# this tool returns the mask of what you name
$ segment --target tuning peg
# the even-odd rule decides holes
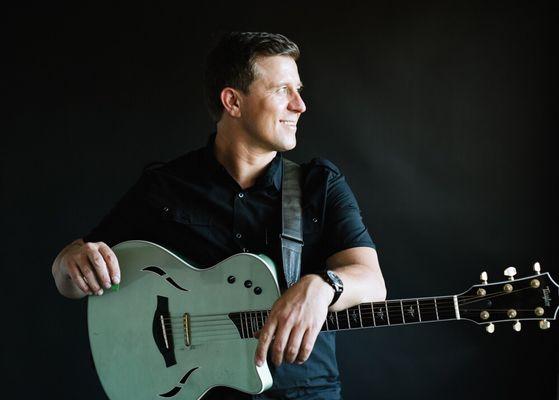
[[[539,325],[540,329],[545,330],[550,328],[550,322],[545,319],[539,321]]]
[[[515,268],[516,267],[509,267],[504,270],[504,275],[509,277],[509,280],[514,280],[514,276],[515,276],[517,272]]]
[[[533,265],[533,270],[538,274],[540,274],[541,268],[540,269],[540,264],[539,262],[535,262]]]
[[[521,325],[520,321],[517,320],[515,324],[513,324],[513,329],[517,332],[519,332],[521,329]]]
[[[495,331],[495,325],[492,323],[488,323],[490,324],[486,325],[486,328],[485,328],[487,332],[491,334],[492,333]]]
[[[480,280],[481,280],[483,284],[487,284],[488,276],[486,271],[483,271],[480,275]]]

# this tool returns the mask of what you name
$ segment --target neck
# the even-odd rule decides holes
[[[269,163],[273,160],[277,153],[274,151],[267,151],[256,147],[246,140],[246,135],[230,130],[220,129],[219,124],[215,141],[214,154],[217,160],[228,172],[243,189],[250,187],[254,184],[256,180],[265,170]]]
[[[358,329],[434,322],[460,319],[455,303],[455,296],[440,296],[437,297],[391,300],[368,303],[363,303],[345,310],[328,312],[326,320],[323,325],[321,331],[332,331]],[[230,319],[234,322],[242,338],[249,338],[254,337],[254,333],[262,328],[269,314],[269,309],[260,311],[248,311],[229,314]]]

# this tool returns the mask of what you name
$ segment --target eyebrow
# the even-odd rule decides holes
[[[289,83],[290,82],[282,81],[276,84],[272,84],[268,87],[273,88],[283,86],[289,84]],[[299,82],[299,85],[298,83],[297,87],[302,88],[304,86],[302,82]]]

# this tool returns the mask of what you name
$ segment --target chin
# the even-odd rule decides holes
[[[278,147],[277,151],[283,152],[291,150],[295,148],[297,143],[296,138],[294,133],[292,139],[282,141],[282,142]]]

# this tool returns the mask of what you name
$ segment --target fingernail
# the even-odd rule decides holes
[[[111,287],[111,283],[109,282],[105,282],[104,286],[107,290],[108,289]]]
[[[120,282],[120,278],[118,276],[114,276],[112,279],[114,284],[119,284]]]
[[[260,367],[260,365],[261,367],[263,363],[261,359],[256,359],[256,365]]]
[[[103,294],[103,290],[101,288],[96,294],[99,296]]]

